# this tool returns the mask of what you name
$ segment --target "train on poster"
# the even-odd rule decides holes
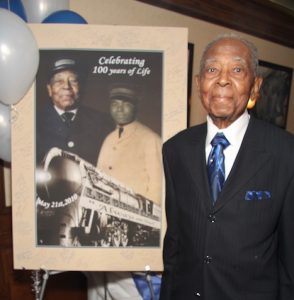
[[[122,183],[106,174],[75,154],[54,147],[47,154],[42,168],[43,178],[37,189],[37,202],[39,214],[43,216],[60,215],[64,214],[64,218],[61,217],[62,226],[60,231],[61,245],[72,246],[121,247],[158,247],[160,243],[161,215],[161,207],[149,199],[135,192]],[[76,217],[67,218],[68,214]]]

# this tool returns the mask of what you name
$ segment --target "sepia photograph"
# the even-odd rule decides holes
[[[162,93],[163,63],[162,52],[67,50],[41,50],[39,68],[36,79],[36,133],[37,245],[41,246],[94,247],[160,247],[160,229],[162,182],[161,178],[162,170],[161,155]]]

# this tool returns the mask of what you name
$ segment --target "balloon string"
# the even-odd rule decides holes
[[[8,10],[11,11],[10,6],[10,0],[8,0]]]
[[[13,123],[17,120],[18,116],[18,112],[14,105],[11,105],[11,115],[10,122]]]

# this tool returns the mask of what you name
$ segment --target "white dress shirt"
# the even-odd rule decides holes
[[[226,180],[231,170],[239,150],[244,136],[249,123],[250,116],[246,110],[241,116],[228,127],[223,129],[219,129],[213,122],[211,118],[207,115],[207,133],[205,150],[206,152],[206,163],[210,152],[212,147],[210,143],[214,137],[216,133],[221,132],[225,135],[230,144],[224,151],[225,161],[225,178]]]

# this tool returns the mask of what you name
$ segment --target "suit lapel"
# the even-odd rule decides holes
[[[233,199],[235,194],[239,191],[241,187],[247,183],[256,173],[261,168],[265,165],[270,158],[270,156],[264,148],[263,141],[260,137],[259,132],[259,127],[255,120],[252,116],[247,130],[242,143],[238,154],[234,163],[231,171],[226,181],[223,189],[219,196],[218,200],[216,202],[214,210],[217,211]]]
[[[68,134],[68,125],[67,127],[53,106],[49,104],[44,114],[44,119],[40,121],[42,122],[41,125],[45,127],[47,132],[53,133],[55,135],[60,136],[65,139]]]
[[[200,193],[199,198],[204,200],[204,204],[207,210],[210,210],[211,201],[209,201],[210,197],[210,194],[208,181],[206,168],[205,147],[205,142],[207,131],[207,125],[205,122],[200,129],[200,132],[191,131],[191,136],[190,142],[188,145],[187,154],[187,158],[186,158],[188,162],[187,167],[198,193]]]

